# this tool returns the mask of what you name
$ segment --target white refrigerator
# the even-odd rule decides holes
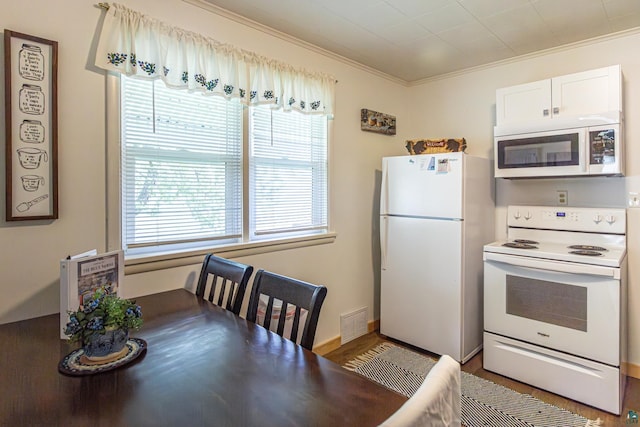
[[[482,348],[483,297],[483,245],[494,241],[494,182],[491,163],[488,159],[470,156],[463,153],[388,157],[383,158],[382,173],[380,233],[381,245],[381,269],[380,330],[382,334],[439,355],[447,354],[463,364]]]

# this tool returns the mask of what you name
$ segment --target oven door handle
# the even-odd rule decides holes
[[[499,262],[519,267],[535,269],[542,269],[556,272],[571,273],[609,277],[616,279],[620,279],[620,268],[616,268],[584,264],[578,264],[574,263],[540,259],[487,252],[484,252],[483,259],[487,261]]]

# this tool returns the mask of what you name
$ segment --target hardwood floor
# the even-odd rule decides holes
[[[639,424],[627,423],[627,415],[630,410],[640,414],[640,379],[628,377],[622,415],[617,416],[545,391],[484,370],[482,366],[482,351],[469,361],[462,366],[462,370],[510,388],[518,392],[529,394],[547,403],[566,409],[589,419],[595,419],[600,418],[603,422],[602,426],[626,426]],[[400,345],[426,355],[437,358],[437,356],[416,348],[388,338],[375,331],[345,344],[338,349],[323,356],[341,365],[363,353],[386,341]]]

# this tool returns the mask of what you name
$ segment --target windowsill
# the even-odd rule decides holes
[[[204,255],[212,252],[219,256],[227,258],[233,258],[297,248],[333,243],[338,235],[335,231],[328,233],[292,238],[238,244],[192,250],[183,252],[177,252],[162,254],[131,256],[125,258],[125,274],[128,275],[201,263]]]

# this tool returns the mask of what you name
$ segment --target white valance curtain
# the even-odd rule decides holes
[[[149,78],[161,78],[168,87],[197,90],[230,98],[239,98],[244,105],[270,104],[285,110],[295,110],[305,113],[333,115],[335,87],[335,78],[327,74],[307,71],[215,40],[192,32],[173,27],[113,2],[107,12],[96,52],[96,66],[110,71]]]

